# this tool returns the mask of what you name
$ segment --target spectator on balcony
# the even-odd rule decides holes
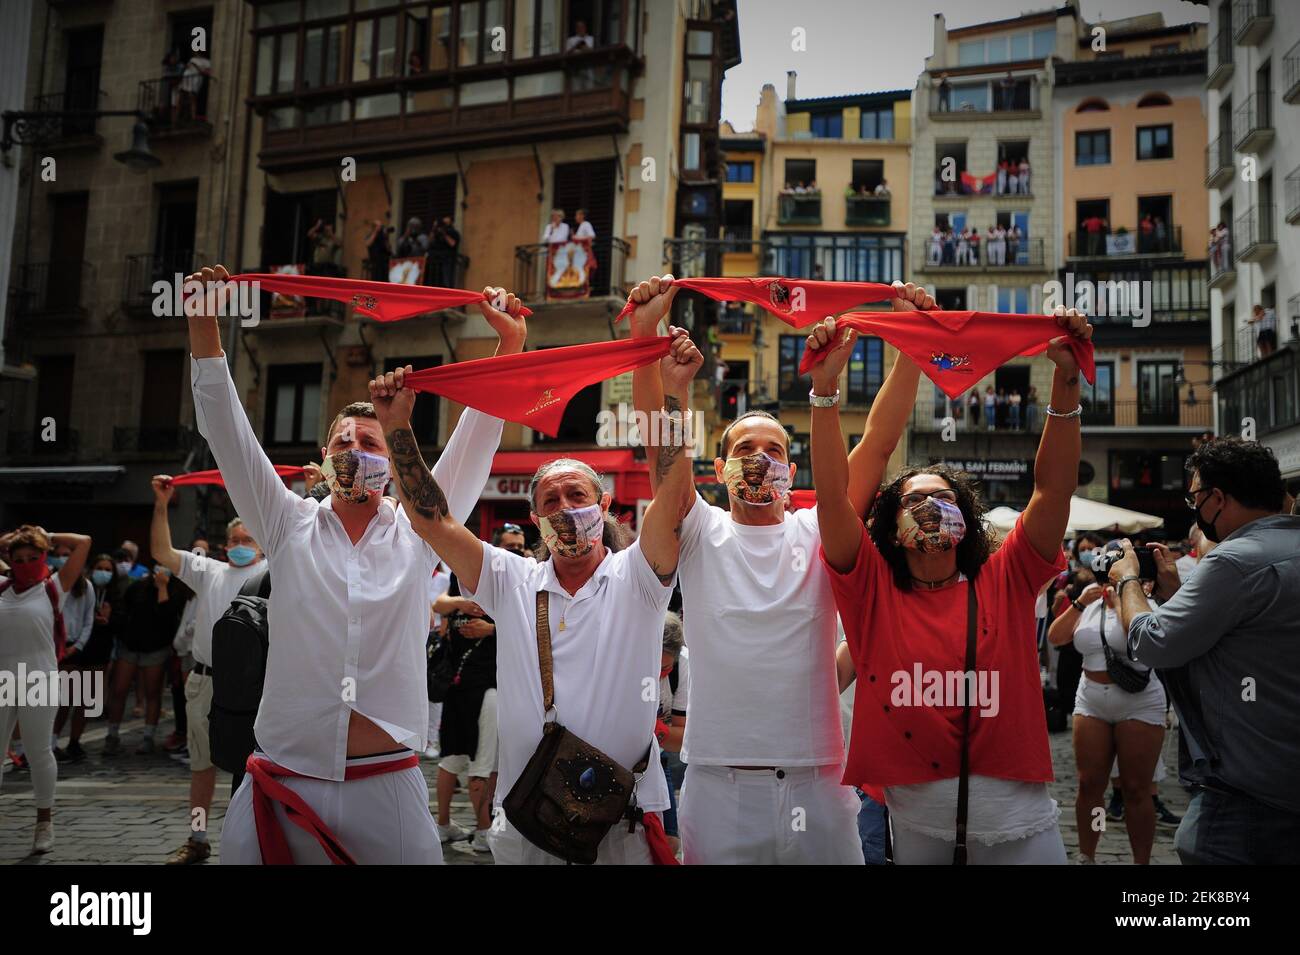
[[[845,197],[851,199],[866,194],[866,187],[862,184],[857,190],[851,182],[846,186],[845,193]]]
[[[825,280],[825,274],[824,267],[821,263],[813,265],[813,279],[817,281],[821,281]]]
[[[461,238],[460,233],[455,229],[452,215],[444,215],[435,226],[430,241],[429,255],[434,268],[435,281],[438,286],[453,288],[458,286],[456,274],[456,258]]]
[[[385,226],[383,221],[376,219],[371,221],[371,227],[366,237],[365,242],[372,281],[388,281],[388,265],[391,254],[389,239],[390,228]]]
[[[1019,162],[1018,167],[1019,190],[1020,194],[1025,195],[1030,194],[1030,165],[1026,157],[1022,157]]]
[[[421,55],[419,51],[412,51],[408,57],[408,75],[417,75],[424,72],[424,67]]]
[[[184,118],[199,121],[206,120],[207,78],[212,75],[211,60],[201,51],[190,57],[185,66],[180,85],[182,112]]]
[[[1162,217],[1156,216],[1154,219],[1154,234],[1155,250],[1161,252],[1166,252],[1171,251],[1169,240],[1169,231],[1165,222]]]
[[[880,183],[874,188],[874,195],[879,198],[889,198],[891,195],[888,185],[887,180],[882,179]]]
[[[581,239],[593,240],[597,237],[594,228],[586,218],[585,210],[579,209],[575,211],[575,217],[576,229],[574,233],[574,238]]]
[[[979,392],[977,388],[973,388],[970,393],[967,400],[968,410],[968,422],[970,429],[974,430],[978,428],[981,402]]]
[[[995,394],[993,386],[989,385],[986,389],[984,397],[984,414],[986,422],[986,428],[989,432],[995,430],[997,413],[997,398]]]
[[[566,41],[565,49],[566,53],[590,50],[594,48],[594,38],[589,34],[587,24],[583,19],[575,20],[574,33]]]
[[[1107,220],[1095,214],[1084,219],[1080,224],[1086,238],[1087,255],[1096,255],[1100,252]]]
[[[1230,248],[1230,233],[1226,223],[1221,221],[1212,233],[1212,247],[1216,254],[1216,272],[1229,268],[1231,263]]]
[[[943,238],[943,264],[948,265],[954,265],[956,244],[954,232],[950,226],[944,229]]]
[[[1037,409],[1038,399],[1036,388],[1030,384],[1024,399],[1024,410],[1027,430],[1032,433],[1036,430],[1037,418],[1038,413]]]
[[[999,84],[1001,95],[1001,110],[1008,111],[1015,109],[1015,104],[1016,82],[1011,71],[1009,69],[1004,77],[1000,80]]]
[[[988,259],[988,265],[1005,265],[1007,249],[1007,229],[1000,224],[998,224],[989,231]]]
[[[341,244],[335,235],[332,223],[327,223],[322,219],[318,219],[308,231],[307,236],[312,245],[312,272],[321,275],[342,276],[343,272],[337,263],[337,257]]]
[[[427,254],[429,246],[428,238],[425,233],[422,221],[417,217],[411,217],[408,221],[406,228],[399,238],[397,244],[397,258],[422,256]]]
[[[937,224],[933,230],[929,242],[929,250],[928,261],[930,265],[938,265],[942,263],[943,240],[943,231]]]
[[[564,220],[565,212],[561,209],[556,208],[551,210],[550,219],[543,232],[542,241],[548,244],[562,244],[568,242],[570,237],[570,227]]]
[[[947,73],[941,73],[938,88],[938,107],[940,112],[947,112],[950,108],[950,104],[951,86],[949,82]]]
[[[807,194],[808,190],[804,182],[799,181],[792,192],[797,195],[802,195]]]
[[[1276,349],[1277,341],[1275,312],[1273,308],[1266,308],[1260,304],[1256,304],[1253,308],[1249,323],[1256,326],[1259,357],[1263,358],[1272,354]]]
[[[972,265],[979,265],[981,261],[980,256],[980,244],[981,240],[978,228],[972,227],[969,241],[970,245],[969,257]]]
[[[996,180],[996,193],[1001,195],[1016,193],[1016,177],[1011,171],[1011,163],[1004,157],[997,165]]]
[[[1022,396],[1018,390],[1012,389],[1008,397],[1008,409],[1009,425],[1012,430],[1019,430],[1021,426],[1021,414]]]
[[[969,228],[963,227],[956,240],[956,257],[955,261],[957,265],[965,265],[974,264],[969,261]]]
[[[168,52],[162,61],[162,73],[161,94],[155,108],[158,118],[175,123],[180,105],[180,82],[186,66],[181,63],[178,51],[174,49]]]
[[[808,184],[807,192],[810,194],[820,195],[820,189],[815,179]]]
[[[1008,427],[1009,417],[1009,404],[1007,392],[1006,388],[998,388],[995,397],[995,406],[996,412],[995,416],[997,429],[1004,429]]]
[[[1005,261],[1015,265],[1018,261],[1018,256],[1023,235],[1022,231],[1018,225],[1013,223],[1006,232],[1007,240],[1007,256]]]
[[[1147,212],[1141,219],[1139,223],[1139,233],[1140,251],[1145,252],[1152,251],[1154,247],[1153,239],[1154,237],[1154,221],[1151,215]]]

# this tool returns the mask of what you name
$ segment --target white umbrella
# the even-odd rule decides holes
[[[1104,530],[1113,529],[1118,532],[1129,533],[1160,527],[1164,524],[1162,518],[1075,496],[1071,498],[1070,516],[1067,528],[1069,532]]]
[[[1001,534],[1009,532],[1014,526],[1016,521],[1019,517],[1020,512],[1011,507],[999,506],[988,511],[985,515],[985,519],[988,525]]]

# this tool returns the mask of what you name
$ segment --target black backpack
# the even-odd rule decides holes
[[[215,765],[228,772],[242,774],[248,757],[256,747],[254,724],[262,696],[269,642],[269,598],[271,583],[269,569],[245,582],[230,606],[213,627],[212,654],[213,694],[209,718],[211,758]]]

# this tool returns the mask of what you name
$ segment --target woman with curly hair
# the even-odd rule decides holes
[[[8,554],[12,578],[0,582],[0,672],[14,682],[15,698],[0,700],[0,754],[7,748],[16,726],[21,726],[31,772],[37,818],[33,850],[35,854],[49,852],[53,845],[52,811],[57,770],[51,742],[53,724],[58,705],[58,663],[66,636],[61,611],[85,564],[92,539],[79,534],[50,534],[38,526],[24,525],[0,540],[0,545]],[[67,544],[71,549],[65,562],[53,574],[47,559],[53,545]],[[45,692],[38,697],[30,677],[38,673],[45,674]],[[25,670],[27,680],[17,676]]]
[[[1066,855],[1057,824],[1059,812],[1047,789],[1052,773],[1035,642],[1035,601],[1040,587],[1066,567],[1062,547],[1081,449],[1078,363],[1066,346],[1071,335],[1087,340],[1092,332],[1083,314],[1059,309],[1055,319],[1066,334],[1052,340],[1046,356],[1056,364],[1051,403],[1035,465],[1035,490],[1026,511],[998,549],[992,549],[978,492],[970,476],[941,464],[906,469],[885,486],[867,515],[852,506],[847,458],[835,400],[840,375],[857,335],[837,335],[833,318],[815,326],[806,347],[827,352],[813,371],[812,448],[822,549],[857,675],[853,731],[844,780],[885,801],[891,817],[895,861],[901,864],[1065,863]],[[918,367],[901,355],[872,407],[862,443],[882,472],[911,414],[919,378]]]

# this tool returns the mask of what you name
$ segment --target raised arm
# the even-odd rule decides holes
[[[812,391],[815,396],[836,399],[831,403],[811,408],[811,448],[814,482],[817,493],[817,514],[822,544],[828,562],[837,572],[846,573],[854,567],[865,526],[849,495],[849,463],[840,424],[838,396],[839,376],[852,351],[858,336],[853,328],[840,333],[832,317],[814,326],[805,346],[813,350],[829,349],[825,358],[812,369]]]
[[[154,495],[154,504],[150,536],[150,550],[154,560],[175,575],[180,573],[182,557],[180,552],[173,547],[169,523],[168,508],[174,493],[170,475],[155,475],[152,480],[152,487]]]
[[[1022,519],[1024,532],[1036,551],[1046,560],[1054,561],[1059,554],[1069,518],[1070,500],[1078,484],[1078,468],[1081,451],[1080,418],[1048,414],[1035,460],[1034,473],[1035,488]],[[1070,335],[1085,340],[1091,339],[1092,329],[1085,315],[1075,310],[1058,307],[1055,314],[1056,322],[1068,333],[1053,340],[1045,354],[1056,364],[1049,409],[1064,415],[1073,412],[1080,406],[1079,366],[1067,344]]]
[[[1047,636],[1049,643],[1054,646],[1062,646],[1072,641],[1075,629],[1082,615],[1082,610],[1103,596],[1101,586],[1095,583],[1087,586],[1076,601],[1071,601],[1051,623]]]
[[[71,553],[58,574],[60,586],[65,593],[69,593],[84,569],[92,541],[89,536],[73,533],[56,533],[48,535],[52,546],[68,545],[71,549]]]
[[[872,404],[864,430],[863,439],[848,457],[848,493],[855,513],[865,519],[879,489],[889,461],[906,426],[915,403],[920,370],[909,358],[899,352],[888,376]],[[934,308],[935,302],[922,286],[894,281],[899,296],[894,299],[894,310],[899,311],[927,310]]]
[[[685,514],[681,504],[693,492],[692,469],[686,445],[690,434],[689,409],[689,391],[692,381],[703,362],[703,357],[684,329],[669,327],[673,341],[669,354],[658,363],[668,414],[651,417],[648,430],[654,434],[654,443],[648,452],[653,462],[651,477],[660,489],[645,513],[640,531],[640,544],[643,555],[664,586],[672,586],[678,563],[682,522]]]
[[[647,434],[641,435],[647,449],[647,460],[656,461],[661,437],[649,423],[657,419],[658,413],[665,411],[674,414],[684,410],[687,405],[680,395],[666,395],[660,368],[652,364],[636,369],[633,373],[633,403],[635,411],[647,422]],[[668,314],[678,290],[671,275],[644,280],[632,290],[630,297],[637,306],[631,316],[632,335],[636,338],[656,337],[661,323]],[[678,500],[679,513],[684,516],[694,501],[694,487],[688,484]],[[652,468],[650,474],[652,494],[657,498],[662,477],[656,468]]]
[[[191,375],[198,429],[207,441],[218,466],[228,494],[237,512],[265,553],[273,556],[289,517],[302,499],[286,487],[267,457],[243,409],[222,350],[216,314],[233,289],[227,282],[230,273],[221,265],[191,275],[186,280],[204,283],[197,303],[186,302],[192,358]]]

